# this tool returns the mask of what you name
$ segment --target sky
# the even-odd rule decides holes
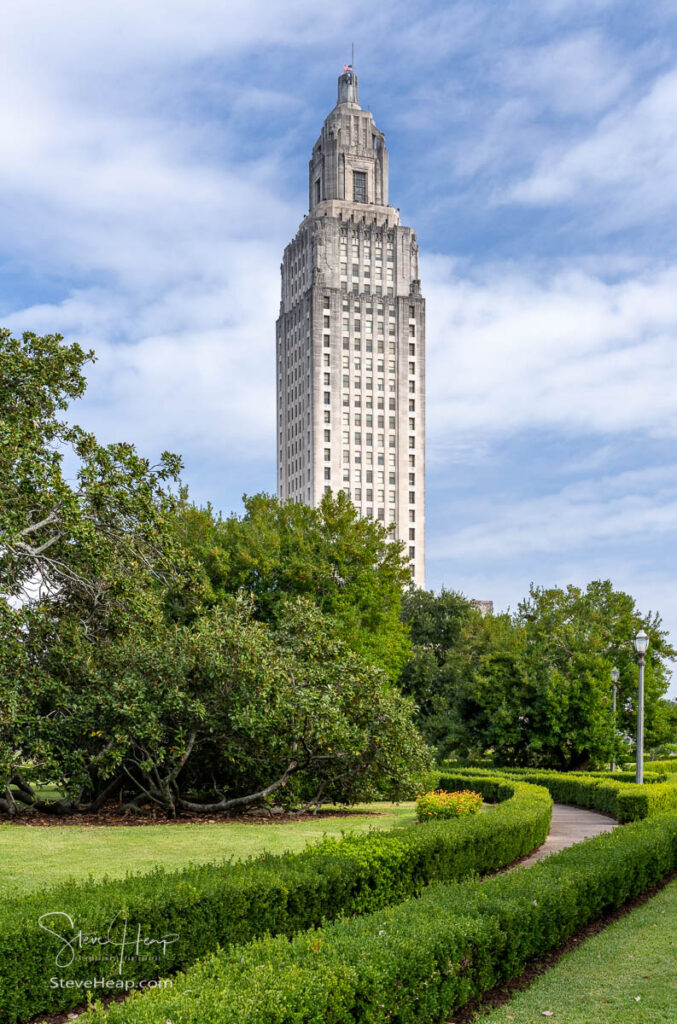
[[[280,257],[307,210],[307,162],[323,121],[336,102],[336,81],[353,43],[362,105],[371,109],[390,149],[390,199],[419,236],[423,293],[427,301],[427,585],[494,601],[496,610],[514,609],[531,585],[562,586],[603,578],[634,595],[641,611],[658,610],[677,644],[677,14],[676,0],[477,0],[453,3],[346,0],[329,8],[307,0],[97,0],[3,0],[0,44],[3,96],[0,117],[0,323],[14,332],[59,333],[97,351],[87,393],[72,415],[103,442],[127,439],[153,460],[164,450],[181,452],[192,497],[227,513],[240,511],[242,494],[275,490],[274,324],[278,312]]]

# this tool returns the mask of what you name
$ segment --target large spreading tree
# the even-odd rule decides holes
[[[0,809],[10,813],[29,807],[56,812],[97,810],[113,798],[123,810],[155,805],[171,815],[187,810],[230,811],[274,801],[296,808],[401,791],[428,762],[428,753],[412,723],[413,706],[389,681],[408,654],[406,631],[399,623],[401,588],[407,572],[399,551],[379,525],[361,520],[343,496],[326,499],[317,511],[262,496],[247,499],[245,517],[223,520],[191,507],[179,486],[180,459],[166,453],[154,467],[128,443],[103,446],[68,418],[69,404],[85,392],[85,367],[94,355],[55,336],[13,338],[4,331],[0,335],[0,617]],[[58,800],[42,800],[39,788],[47,782],[61,790]]]

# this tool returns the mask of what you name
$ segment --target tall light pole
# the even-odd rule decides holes
[[[620,674],[618,669],[615,665],[611,670],[612,688],[613,722],[614,732],[614,754],[612,757],[610,768],[612,772],[616,770],[615,758],[615,754],[617,734],[616,724],[617,714],[617,687]]]
[[[635,648],[638,656],[639,670],[637,711],[637,743],[636,766],[636,784],[643,784],[643,758],[644,728],[644,678],[645,656],[650,641],[644,630],[640,630],[635,639]]]

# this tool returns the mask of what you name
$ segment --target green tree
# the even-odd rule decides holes
[[[255,615],[261,621],[275,624],[282,604],[290,597],[308,597],[322,613],[331,617],[348,646],[367,661],[384,669],[392,680],[397,678],[410,652],[407,626],[400,619],[403,589],[410,581],[410,574],[402,553],[402,544],[394,542],[382,524],[360,516],[343,492],[335,496],[325,495],[317,508],[283,501],[264,494],[244,497],[245,513],[240,517],[216,518],[210,507],[199,509],[186,503],[176,522],[181,541],[201,567],[201,584],[185,592],[175,588],[169,597],[169,614],[179,621],[189,621],[202,607],[215,605],[228,596],[243,593],[253,596]]]
[[[428,766],[428,754],[413,724],[411,703],[389,683],[383,671],[364,662],[340,639],[335,624],[304,598],[289,599],[279,607],[276,628],[253,619],[251,600],[231,597],[185,625],[168,623],[160,608],[123,633],[109,635],[94,646],[85,641],[80,623],[60,623],[56,633],[32,631],[31,645],[42,646],[42,677],[34,677],[34,747],[50,751],[50,772],[65,796],[55,810],[92,810],[117,793],[128,811],[153,803],[172,815],[182,810],[235,812],[271,800],[289,807],[319,806],[326,801],[352,802],[382,794],[394,796]],[[44,807],[25,787],[12,792],[15,800]]]
[[[47,649],[31,639],[58,632],[61,623],[78,622],[83,641],[92,646],[112,631],[124,629],[142,610],[150,587],[178,572],[182,561],[169,525],[176,502],[175,490],[180,460],[166,452],[154,467],[128,444],[99,445],[94,437],[62,417],[70,402],[83,394],[86,384],[84,368],[94,357],[76,344],[66,345],[58,334],[41,337],[27,333],[17,340],[3,329],[0,333],[0,523],[0,709],[0,745],[2,768],[0,810],[15,810],[10,785],[24,786],[23,769],[39,762],[47,773],[53,763],[52,752],[38,736],[42,704],[35,703],[39,692],[47,693],[54,682],[43,669]]]
[[[453,716],[459,682],[458,665],[458,651],[463,639],[463,626],[469,614],[477,614],[468,600],[460,594],[443,589],[439,594],[411,587],[403,599],[402,618],[411,631],[412,655],[404,667],[399,682],[404,693],[413,697],[417,705],[417,721],[427,741],[437,747],[439,755],[444,756],[451,752],[450,744],[455,733]]]
[[[635,736],[637,673],[633,637],[643,627],[651,637],[645,678],[647,735],[655,728],[661,715],[661,697],[670,682],[668,663],[675,656],[657,614],[641,615],[630,595],[614,589],[609,581],[594,581],[584,590],[571,586],[564,589],[531,587],[529,596],[520,604],[516,615],[467,619],[460,668],[463,681],[455,707],[455,738],[459,744],[492,751],[497,762],[575,769],[605,763],[620,752],[619,738]],[[617,733],[614,728],[611,706],[611,669],[615,663],[620,670]]]
[[[210,510],[193,510],[177,487],[180,461],[168,453],[153,467],[128,444],[104,445],[62,416],[85,389],[84,367],[93,356],[55,336],[14,338],[0,333],[0,481],[4,499],[0,514],[0,809],[92,810],[116,795],[130,808],[156,803],[172,814],[182,809],[230,810],[274,798],[291,806],[363,798],[378,792],[393,792],[427,764],[427,752],[412,722],[412,704],[390,685],[385,669],[395,675],[408,650],[407,632],[399,621],[402,582],[409,576],[398,549],[379,525],[361,520],[345,497],[326,498],[319,509],[284,505],[264,496],[248,499],[244,518],[216,519]],[[64,798],[48,803],[39,800],[33,784],[46,779],[57,784]]]

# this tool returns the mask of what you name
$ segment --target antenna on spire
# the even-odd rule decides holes
[[[354,43],[351,43],[351,67],[354,72]]]

